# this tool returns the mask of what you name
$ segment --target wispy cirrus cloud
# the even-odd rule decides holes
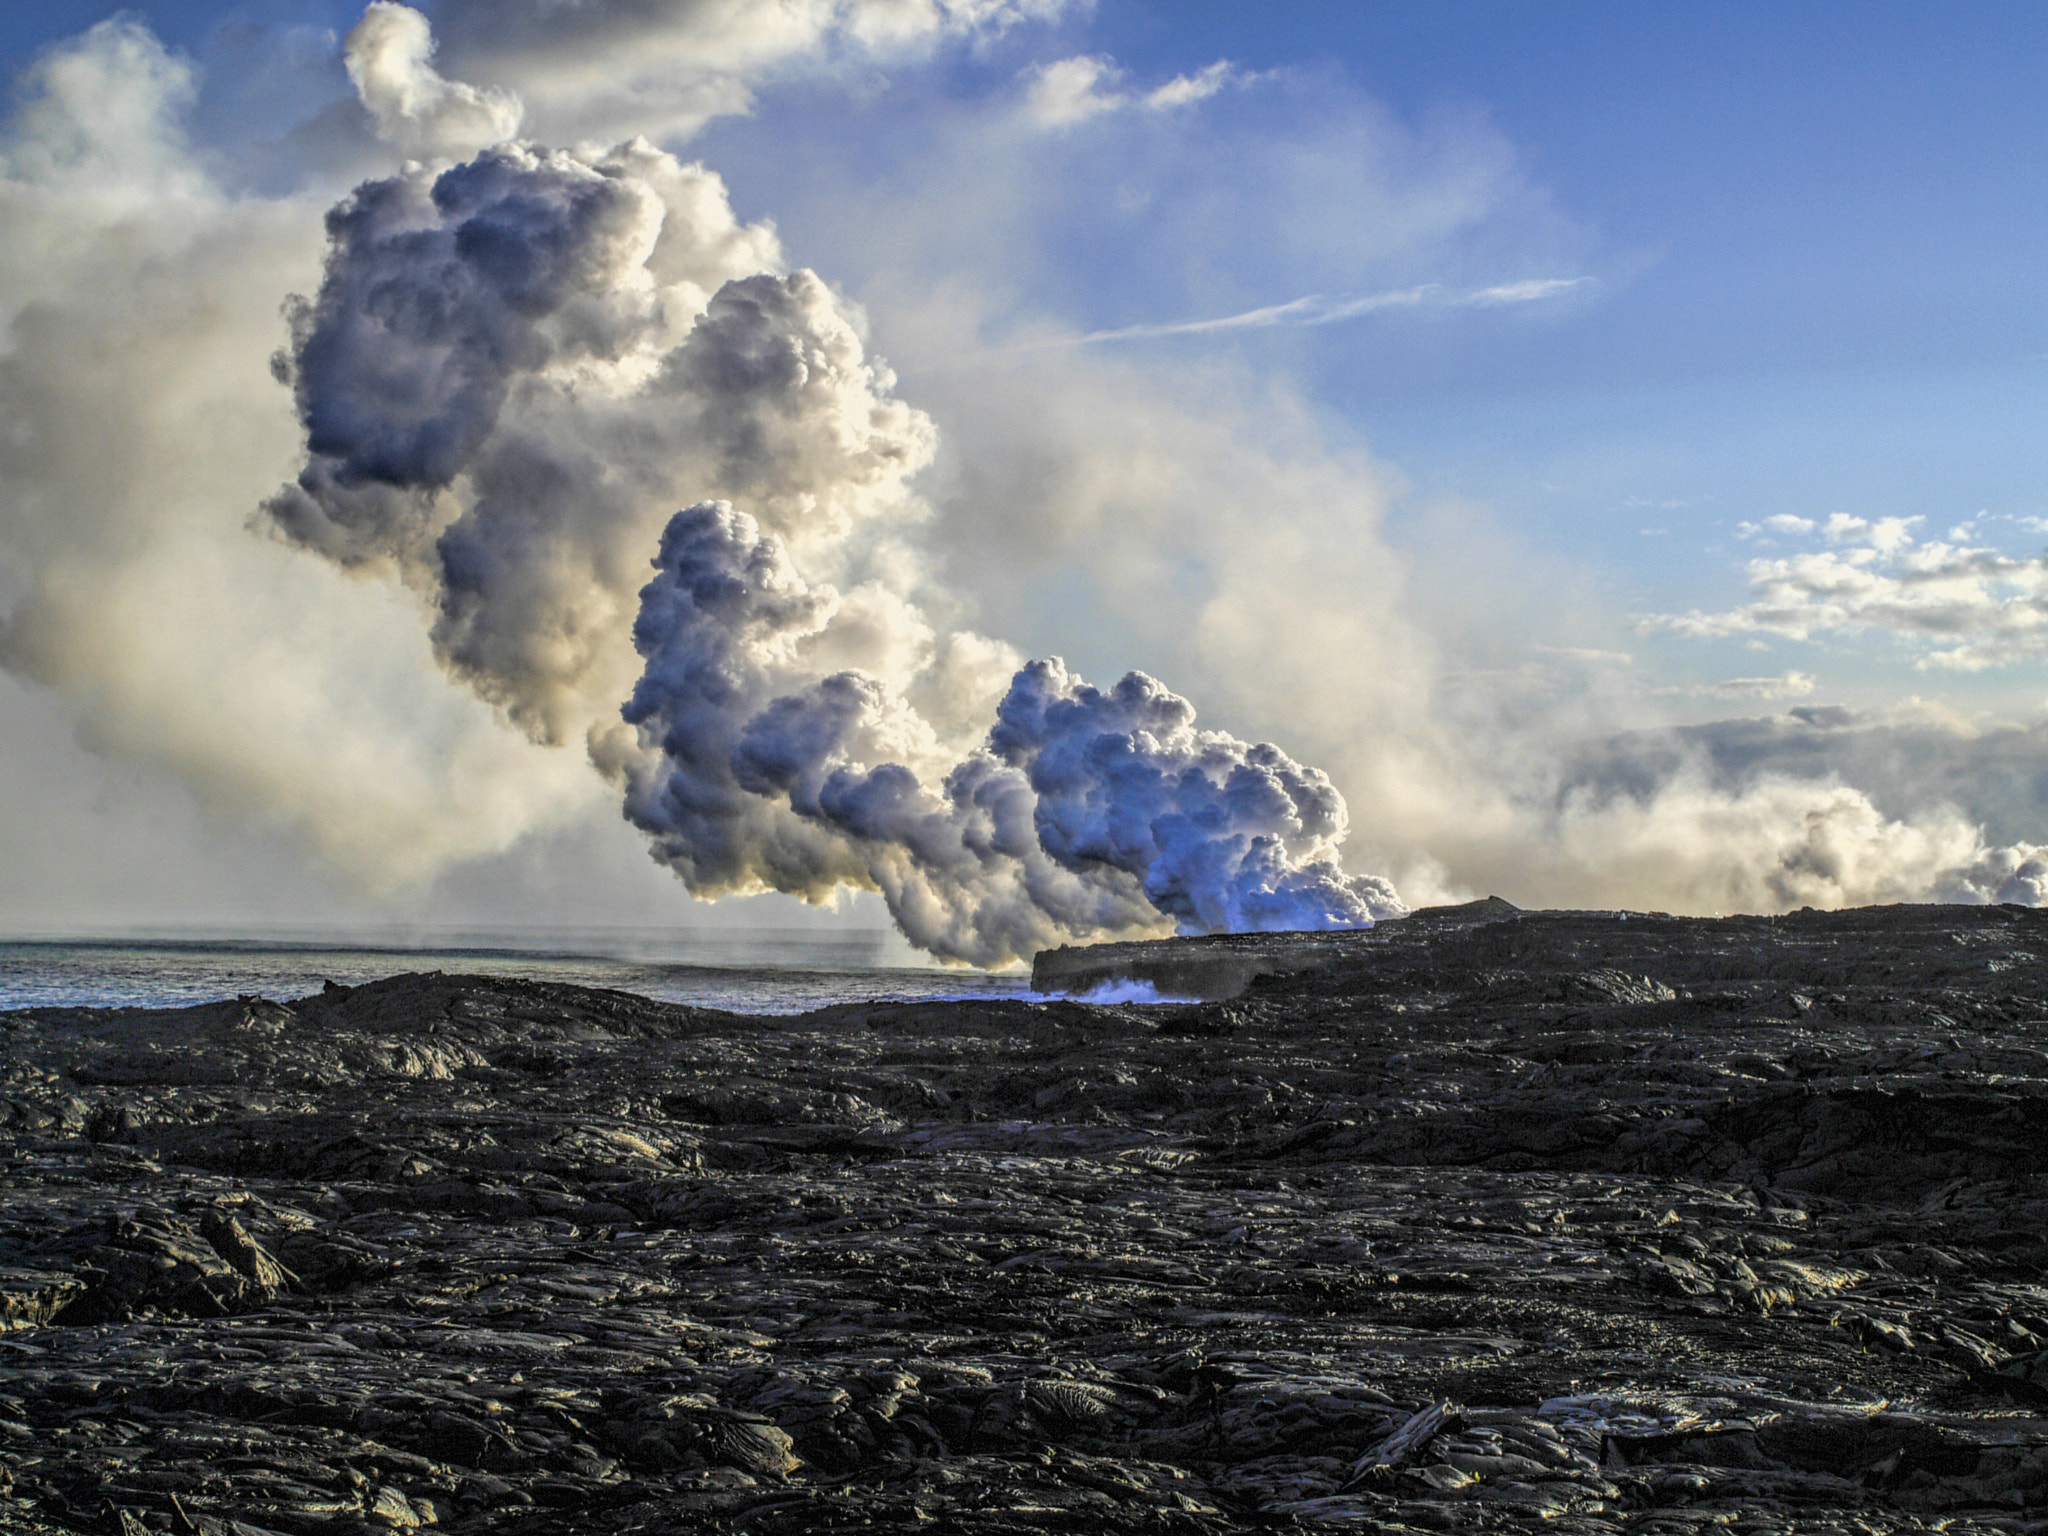
[[[1282,303],[1222,316],[1136,324],[1058,338],[1043,345],[1073,345],[1131,341],[1277,327],[1310,327],[1330,325],[1386,310],[1488,308],[1539,302],[1561,296],[1593,282],[1588,276],[1534,279],[1460,291],[1435,282],[1366,294],[1330,296],[1308,295]]]

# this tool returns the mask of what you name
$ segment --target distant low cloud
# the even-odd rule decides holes
[[[1810,673],[1792,670],[1775,677],[1744,677],[1697,685],[1666,687],[1653,690],[1658,696],[1685,696],[1733,701],[1744,700],[1771,701],[1810,695],[1818,685]]]
[[[1615,885],[1638,881],[1680,895],[1676,906],[1695,910],[1780,911],[1807,904],[1827,908],[1907,901],[2040,904],[2048,889],[2048,851],[2030,843],[1990,847],[1980,827],[1951,808],[1934,808],[1910,818],[1888,817],[1864,791],[1846,784],[1763,776],[1731,794],[1687,768],[1645,795],[1572,793],[1562,803],[1555,836],[1566,854]]]
[[[1558,658],[1562,661],[1587,666],[1604,666],[1627,667],[1633,664],[1633,658],[1629,653],[1599,648],[1537,644],[1530,647],[1533,652]]]
[[[1850,783],[1881,807],[1887,817],[1923,822],[1959,807],[1991,843],[2013,844],[2038,836],[2048,820],[2048,782],[2040,771],[2048,756],[2048,722],[2003,723],[1965,718],[1931,700],[1913,700],[1878,711],[1855,711],[1838,706],[1796,705],[1779,714],[1752,713],[1689,725],[1620,734],[1581,743],[1562,769],[1566,789],[1601,800],[1618,793],[1644,800],[1685,773],[1694,773],[1719,796],[1738,797],[1765,780]]]

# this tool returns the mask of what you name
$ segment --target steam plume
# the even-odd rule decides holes
[[[699,895],[772,889],[822,901],[844,886],[879,890],[908,937],[937,955],[988,964],[1100,932],[1350,926],[1403,909],[1389,884],[1340,869],[1347,809],[1328,777],[1271,747],[1196,728],[1193,707],[1142,673],[1099,691],[1050,660],[1024,666],[996,700],[998,647],[971,634],[940,638],[922,611],[911,529],[928,514],[906,485],[935,447],[930,421],[894,397],[890,373],[864,356],[856,318],[813,273],[776,271],[773,236],[735,224],[715,178],[637,140],[597,159],[505,143],[435,175],[423,169],[363,185],[328,217],[332,251],[318,298],[297,310],[289,368],[310,451],[304,470],[264,506],[271,527],[347,568],[393,572],[428,598],[435,651],[449,669],[543,743],[581,733],[661,858]],[[972,717],[979,693],[987,725],[971,736],[933,725]],[[634,651],[646,663],[616,724]],[[632,597],[658,538],[657,577]]]

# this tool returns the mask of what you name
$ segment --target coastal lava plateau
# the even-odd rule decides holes
[[[0,1529],[20,1536],[273,1533],[1060,1532],[1402,1531],[1703,1532],[2048,1532],[2048,914],[2014,907],[1902,907],[1725,919],[1519,910],[1492,900],[1346,932],[1117,944],[1040,956],[1038,992],[1180,994],[1187,1002],[862,1002],[789,1017],[724,1013],[557,985],[434,974],[171,1010],[26,1009],[0,1018]]]

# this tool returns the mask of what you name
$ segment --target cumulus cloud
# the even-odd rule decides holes
[[[1895,553],[1913,542],[1912,530],[1925,520],[1919,517],[1892,517],[1870,520],[1843,513],[1831,513],[1821,529],[1831,543],[1867,547],[1887,556]]]
[[[1639,632],[1665,631],[1702,638],[1765,633],[1801,640],[1832,633],[1887,632],[1920,651],[1918,667],[1974,671],[2048,656],[2048,557],[2014,557],[1987,547],[1944,541],[1917,542],[1912,531],[1921,519],[1887,518],[1871,521],[1836,512],[1820,530],[1833,547],[1748,563],[1752,602],[1729,611],[1644,616],[1638,623]]]

